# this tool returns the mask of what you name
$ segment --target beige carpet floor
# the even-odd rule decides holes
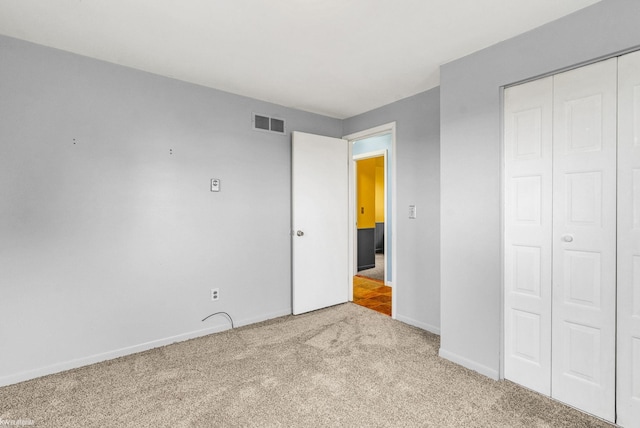
[[[494,381],[438,357],[439,337],[353,304],[345,304],[299,316],[288,316],[9,386],[0,388],[0,419],[5,420],[32,419],[36,426],[65,427],[358,427],[608,427],[605,423],[506,381]]]
[[[376,253],[375,256],[375,266],[372,268],[359,271],[357,275],[364,276],[370,278],[379,280],[384,282],[385,269],[384,264],[384,254]]]

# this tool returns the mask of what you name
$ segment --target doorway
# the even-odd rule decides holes
[[[385,285],[385,219],[385,201],[386,189],[385,182],[387,149],[376,152],[371,152],[359,155],[354,155],[353,160],[355,164],[356,236],[355,243],[357,256],[356,261],[356,274],[353,278],[353,289],[354,303],[387,315],[391,316],[392,290],[390,286]],[[367,140],[354,142],[354,144],[366,144]],[[390,136],[386,135],[380,138],[390,141]]]
[[[344,137],[349,141],[350,161],[350,238],[351,250],[350,271],[353,279],[349,292],[350,301],[396,318],[396,308],[397,288],[394,283],[394,222],[393,209],[395,198],[393,186],[394,166],[395,122],[382,126]]]
[[[398,284],[395,279],[396,261],[393,255],[397,253],[396,226],[396,200],[395,121],[378,127],[348,135],[341,139],[298,132],[292,132],[292,222],[291,226],[292,248],[292,311],[295,315],[353,300],[353,277],[357,272],[355,239],[356,235],[354,161],[354,142],[374,137],[386,135],[392,147],[387,151],[386,174],[386,186],[387,190],[384,239],[385,269],[385,285],[394,288],[391,308],[392,318],[396,318],[397,308]],[[319,271],[313,268],[319,260],[325,260],[331,268]],[[318,201],[322,201],[324,208],[318,209]]]

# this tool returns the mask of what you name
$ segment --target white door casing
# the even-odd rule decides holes
[[[504,192],[505,198],[504,231],[504,314],[505,320],[504,343],[504,377],[546,395],[551,395],[551,274],[552,256],[551,245],[552,221],[552,78],[549,77],[506,89],[504,95]]]
[[[618,69],[618,235],[618,309],[617,354],[617,406],[618,424],[629,428],[640,427],[640,51],[619,58]]]
[[[615,372],[616,302],[616,195],[617,59],[613,58],[554,76],[553,173],[553,222],[552,397],[610,421],[615,421]]]
[[[392,311],[392,318],[396,320],[397,316],[398,288],[399,290],[397,275],[397,257],[393,256],[397,253],[397,236],[396,232],[397,228],[397,180],[396,173],[397,169],[396,144],[396,122],[391,122],[385,124],[344,136],[343,138],[349,141],[349,158],[352,158],[353,142],[359,140],[389,133],[392,139],[392,146],[390,151],[392,158],[391,164],[385,165],[389,172],[385,184],[391,195],[390,211],[385,213],[385,221],[391,216],[391,223],[385,226],[385,253],[388,254],[390,248],[391,260],[391,274],[389,286],[393,286]],[[357,272],[356,263],[357,256],[355,243],[357,231],[355,216],[356,206],[355,191],[351,191],[350,196],[349,223],[351,228],[349,248],[351,256],[349,260],[351,273]],[[349,171],[349,183],[350,189],[355,189],[355,175],[354,162],[350,162]],[[353,287],[349,285],[350,300],[353,300]],[[388,237],[389,235],[393,236],[389,241]],[[388,205],[385,198],[385,206]]]
[[[350,279],[348,268],[349,259],[348,216],[349,197],[348,184],[348,144],[346,140],[298,132],[292,132],[292,305],[294,314],[299,314],[342,303],[347,302]]]

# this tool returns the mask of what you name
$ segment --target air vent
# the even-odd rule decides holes
[[[281,119],[271,118],[270,125],[271,123],[271,131],[282,133],[284,133],[284,120]]]
[[[254,127],[257,129],[266,130],[270,130],[270,118],[268,117],[258,115],[254,115]]]
[[[271,117],[259,114],[253,113],[252,121],[254,130],[273,132],[281,134],[285,134],[285,122],[283,119]]]

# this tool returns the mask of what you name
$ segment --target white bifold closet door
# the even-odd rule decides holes
[[[552,236],[552,77],[505,89],[504,97],[504,133],[505,232],[505,314],[505,378],[547,395],[551,395],[551,292],[552,258],[551,244]]]
[[[617,57],[554,76],[553,177],[553,237],[552,358],[552,397],[610,421],[615,421],[616,280],[616,183],[617,97]]]
[[[640,427],[640,52],[619,57],[619,79],[618,114],[619,118],[618,137],[618,331],[617,368],[618,372],[617,391],[618,424],[625,427]]]
[[[617,59],[612,59],[505,90],[505,166],[505,216],[505,377],[516,382],[610,421],[615,421],[616,212],[616,101]]]

